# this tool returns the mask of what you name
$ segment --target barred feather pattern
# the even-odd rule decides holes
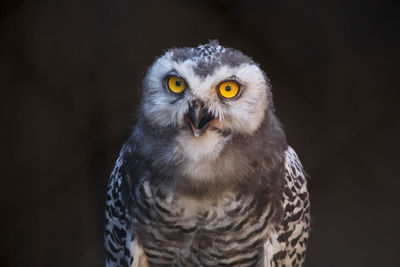
[[[310,227],[310,205],[306,179],[302,165],[295,151],[289,146],[285,153],[285,183],[283,197],[284,216],[282,221],[274,226],[275,230],[269,237],[267,241],[264,245],[264,265],[260,266],[303,266],[306,255],[307,242],[309,237]]]
[[[115,166],[110,178],[107,190],[105,213],[105,241],[104,239],[106,262],[106,266],[132,266],[133,262],[133,256],[131,256],[130,245],[133,242],[134,238],[129,230],[133,221],[129,215],[127,207],[124,203],[121,190],[123,178],[121,174],[121,168],[124,163],[123,155],[130,150],[124,146],[121,151],[120,155],[116,162]]]
[[[145,171],[134,185],[129,183],[130,174],[125,167],[127,159],[136,160],[128,156],[135,153],[134,146],[124,145],[111,176],[107,193],[105,227],[106,266],[113,266],[303,266],[310,226],[310,209],[306,181],[301,163],[293,149],[289,146],[285,153],[285,183],[282,197],[283,215],[278,224],[272,220],[275,213],[274,206],[268,204],[263,212],[257,212],[255,203],[256,199],[249,195],[236,195],[232,192],[225,195],[218,201],[198,201],[174,194],[160,186],[152,185]]]

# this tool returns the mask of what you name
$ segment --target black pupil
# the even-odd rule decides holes
[[[225,87],[225,89],[226,91],[230,91],[231,89],[231,87],[229,85]]]
[[[181,80],[178,80],[178,78],[175,82],[176,86],[179,87],[181,86]]]

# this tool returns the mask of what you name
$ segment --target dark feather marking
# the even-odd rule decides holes
[[[270,221],[269,219],[271,218],[273,213],[274,213],[273,208],[272,206],[271,209],[269,213],[266,217],[262,225],[262,226],[255,230],[251,232],[245,237],[237,240],[238,243],[242,243],[258,234],[264,230],[267,225]]]
[[[279,236],[278,239],[278,241],[282,243],[283,242],[287,242],[288,238],[292,235],[293,231],[294,230],[289,230],[291,231],[287,231]]]
[[[168,257],[156,254],[154,254],[147,250],[145,250],[145,253],[148,258],[153,259],[160,259],[164,260],[171,261],[175,258],[171,257]]]
[[[230,263],[221,263],[218,265],[223,266],[236,266],[242,264],[250,263],[254,264],[258,261],[259,257],[259,256],[257,253],[255,256],[248,258],[243,258],[236,261],[234,261]]]
[[[290,241],[291,242],[291,246],[294,247],[295,246],[302,235],[301,234],[297,236],[297,237]]]

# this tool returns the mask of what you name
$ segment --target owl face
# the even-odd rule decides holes
[[[264,118],[267,107],[270,88],[263,72],[251,59],[238,51],[220,46],[215,42],[193,48],[172,49],[156,60],[149,70],[144,81],[144,88],[142,104],[143,115],[155,126],[163,128],[168,127],[173,127],[189,138],[200,139],[207,135],[212,131],[220,135],[241,134],[251,134],[258,129]]]

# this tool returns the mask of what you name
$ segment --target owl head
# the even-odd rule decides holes
[[[244,134],[251,135],[259,128],[265,116],[265,112],[269,105],[270,91],[268,80],[264,73],[254,61],[239,51],[221,46],[215,40],[210,43],[193,48],[176,48],[168,50],[165,54],[156,60],[149,70],[144,81],[144,88],[142,104],[142,113],[153,126],[164,128],[172,127],[185,132],[190,132],[193,138],[202,138],[207,132],[214,131],[224,135],[235,134]]]
[[[239,51],[221,46],[215,40],[210,43],[193,48],[176,48],[166,51],[149,69],[144,81],[140,116],[133,134],[139,154],[144,158],[149,159],[148,163],[160,175],[152,175],[175,183],[182,192],[199,195],[206,195],[213,191],[215,196],[222,190],[235,185],[239,188],[256,188],[258,184],[266,182],[253,172],[261,172],[263,177],[270,172],[275,173],[281,161],[281,155],[286,143],[284,134],[273,111],[272,96],[268,78],[253,60]]]

